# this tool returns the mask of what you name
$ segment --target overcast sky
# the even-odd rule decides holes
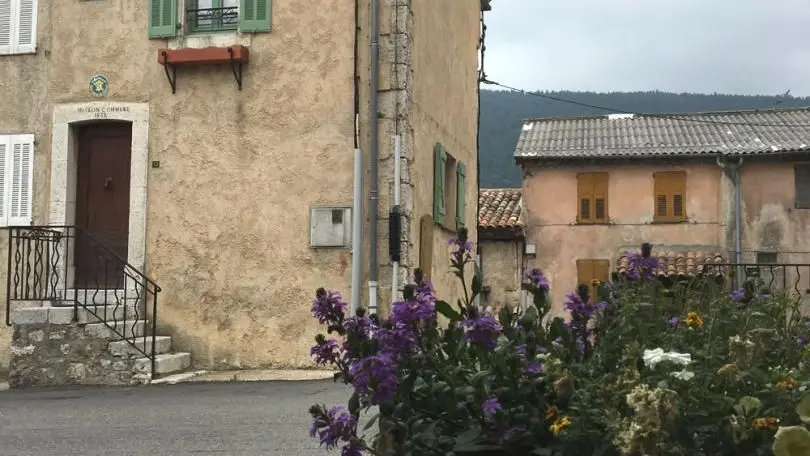
[[[487,33],[485,68],[489,80],[527,90],[582,90],[605,91],[659,90],[679,92],[754,94],[777,95],[790,89],[793,96],[810,96],[810,0],[492,0],[493,11],[486,13]]]

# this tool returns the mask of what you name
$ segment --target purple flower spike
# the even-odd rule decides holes
[[[524,273],[524,281],[536,288],[540,290],[549,291],[549,282],[546,276],[538,268],[534,268]]]
[[[339,349],[337,341],[330,339],[325,342],[326,343],[316,345],[312,347],[310,353],[315,359],[317,365],[324,365],[336,362],[339,358]]]
[[[363,402],[372,405],[390,402],[396,394],[399,380],[393,355],[389,353],[379,353],[376,355],[365,358],[353,364],[350,370],[353,380],[353,386]]]
[[[746,294],[744,289],[740,288],[735,290],[730,293],[730,298],[735,302],[740,302],[744,299]]]
[[[490,416],[494,415],[498,411],[502,409],[502,406],[496,397],[491,397],[483,402],[482,406],[482,410],[485,416]]]
[[[328,410],[326,414],[320,413],[313,413],[313,422],[310,434],[313,437],[318,436],[321,446],[325,446],[326,450],[334,448],[338,445],[341,440],[345,442],[351,442],[356,441],[356,433],[357,419],[347,412],[343,406],[337,406]]]
[[[348,306],[339,293],[334,291],[328,291],[322,288],[316,292],[316,298],[313,302],[311,310],[313,314],[321,324],[336,324],[342,320],[345,314],[345,311]]]
[[[461,326],[465,329],[465,338],[472,343],[483,347],[490,350],[494,349],[498,345],[496,340],[502,329],[500,324],[495,318],[489,315],[479,317],[465,320],[461,322]]]

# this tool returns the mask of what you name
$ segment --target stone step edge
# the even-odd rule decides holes
[[[151,372],[151,360],[146,357],[136,358],[134,365],[134,369],[137,373],[154,376],[155,374],[159,375],[180,372],[191,367],[191,352],[169,352],[171,353],[160,354],[156,356],[156,372]]]
[[[132,356],[142,356],[142,354],[137,348],[133,347],[133,344],[139,348],[143,348],[146,350],[151,350],[151,336],[139,336],[131,340],[118,340],[110,341],[107,347],[107,351],[112,355],[118,357],[127,355]],[[155,347],[157,355],[171,353],[172,336],[161,336],[159,335],[155,337]]]

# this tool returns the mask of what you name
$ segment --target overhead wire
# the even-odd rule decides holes
[[[668,119],[686,122],[725,125],[755,126],[766,127],[810,127],[810,124],[790,123],[769,123],[726,121],[696,118],[692,116],[671,114],[640,113],[604,106],[581,102],[547,94],[536,91],[529,91],[513,87],[490,80],[484,74],[480,82],[484,84],[491,85],[503,88],[513,92],[535,96],[550,100],[579,106],[622,114],[630,114],[636,116]]]

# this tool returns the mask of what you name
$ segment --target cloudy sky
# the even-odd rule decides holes
[[[526,90],[587,90],[600,91],[661,90],[679,92],[754,94],[777,95],[790,89],[792,95],[810,96],[810,0],[493,0],[493,10],[486,14],[487,31],[486,72],[490,80]]]

